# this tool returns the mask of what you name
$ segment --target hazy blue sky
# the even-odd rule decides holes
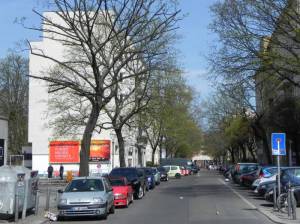
[[[181,66],[185,69],[188,82],[203,96],[208,96],[211,91],[209,84],[205,79],[203,74],[206,73],[207,64],[203,56],[208,53],[209,47],[212,43],[213,37],[207,28],[211,18],[209,7],[216,0],[180,0],[180,4],[183,14],[187,15],[181,23],[179,33],[183,37],[177,45],[181,53],[179,60]],[[38,33],[25,29],[19,24],[15,22],[16,18],[26,17],[26,24],[40,24],[38,18],[32,11],[33,8],[41,7],[43,0],[1,0],[0,15],[0,27],[1,31],[0,40],[0,58],[6,55],[8,48],[14,48],[16,43],[27,39],[32,40],[36,40],[40,37]]]

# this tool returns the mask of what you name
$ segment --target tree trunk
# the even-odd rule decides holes
[[[235,157],[233,149],[228,149],[228,150],[230,153],[231,159],[231,163],[234,164],[235,164]]]
[[[152,163],[154,166],[155,155],[157,148],[156,146],[153,150],[152,148]]]
[[[124,139],[122,134],[122,130],[120,129],[115,129],[115,131],[118,141],[119,149],[119,153],[120,167],[126,167],[125,158],[125,148]]]
[[[242,154],[242,160],[243,162],[247,162],[247,158],[246,151],[245,147],[241,146],[240,147]]]
[[[85,128],[84,133],[82,138],[80,156],[80,162],[79,175],[82,176],[89,176],[89,166],[90,148],[91,140],[93,132],[97,123],[97,122],[99,115],[99,107],[95,105],[93,105],[92,110],[90,114],[89,119]]]

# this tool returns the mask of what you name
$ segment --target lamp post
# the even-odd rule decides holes
[[[115,136],[116,136],[114,132],[113,134],[113,130],[110,134],[111,142],[111,160],[112,170],[114,167],[114,161],[115,151],[114,153],[115,149]]]

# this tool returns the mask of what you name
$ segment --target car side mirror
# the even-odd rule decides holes
[[[63,192],[63,190],[62,189],[58,189],[57,193],[58,192],[60,194],[64,193]]]

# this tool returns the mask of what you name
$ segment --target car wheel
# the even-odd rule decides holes
[[[110,214],[114,214],[115,212],[115,208],[114,204],[113,204],[110,209]]]
[[[130,201],[128,197],[127,196],[125,208],[128,208],[129,206]]]
[[[141,185],[139,188],[138,197],[138,199],[142,199],[144,195],[144,190]]]
[[[180,179],[181,177],[182,176],[178,173],[176,173],[175,176],[176,179]]]
[[[108,208],[106,204],[106,206],[105,213],[100,217],[105,220],[106,220],[108,216]]]
[[[131,201],[129,202],[133,203],[134,199],[133,193],[131,196]]]

